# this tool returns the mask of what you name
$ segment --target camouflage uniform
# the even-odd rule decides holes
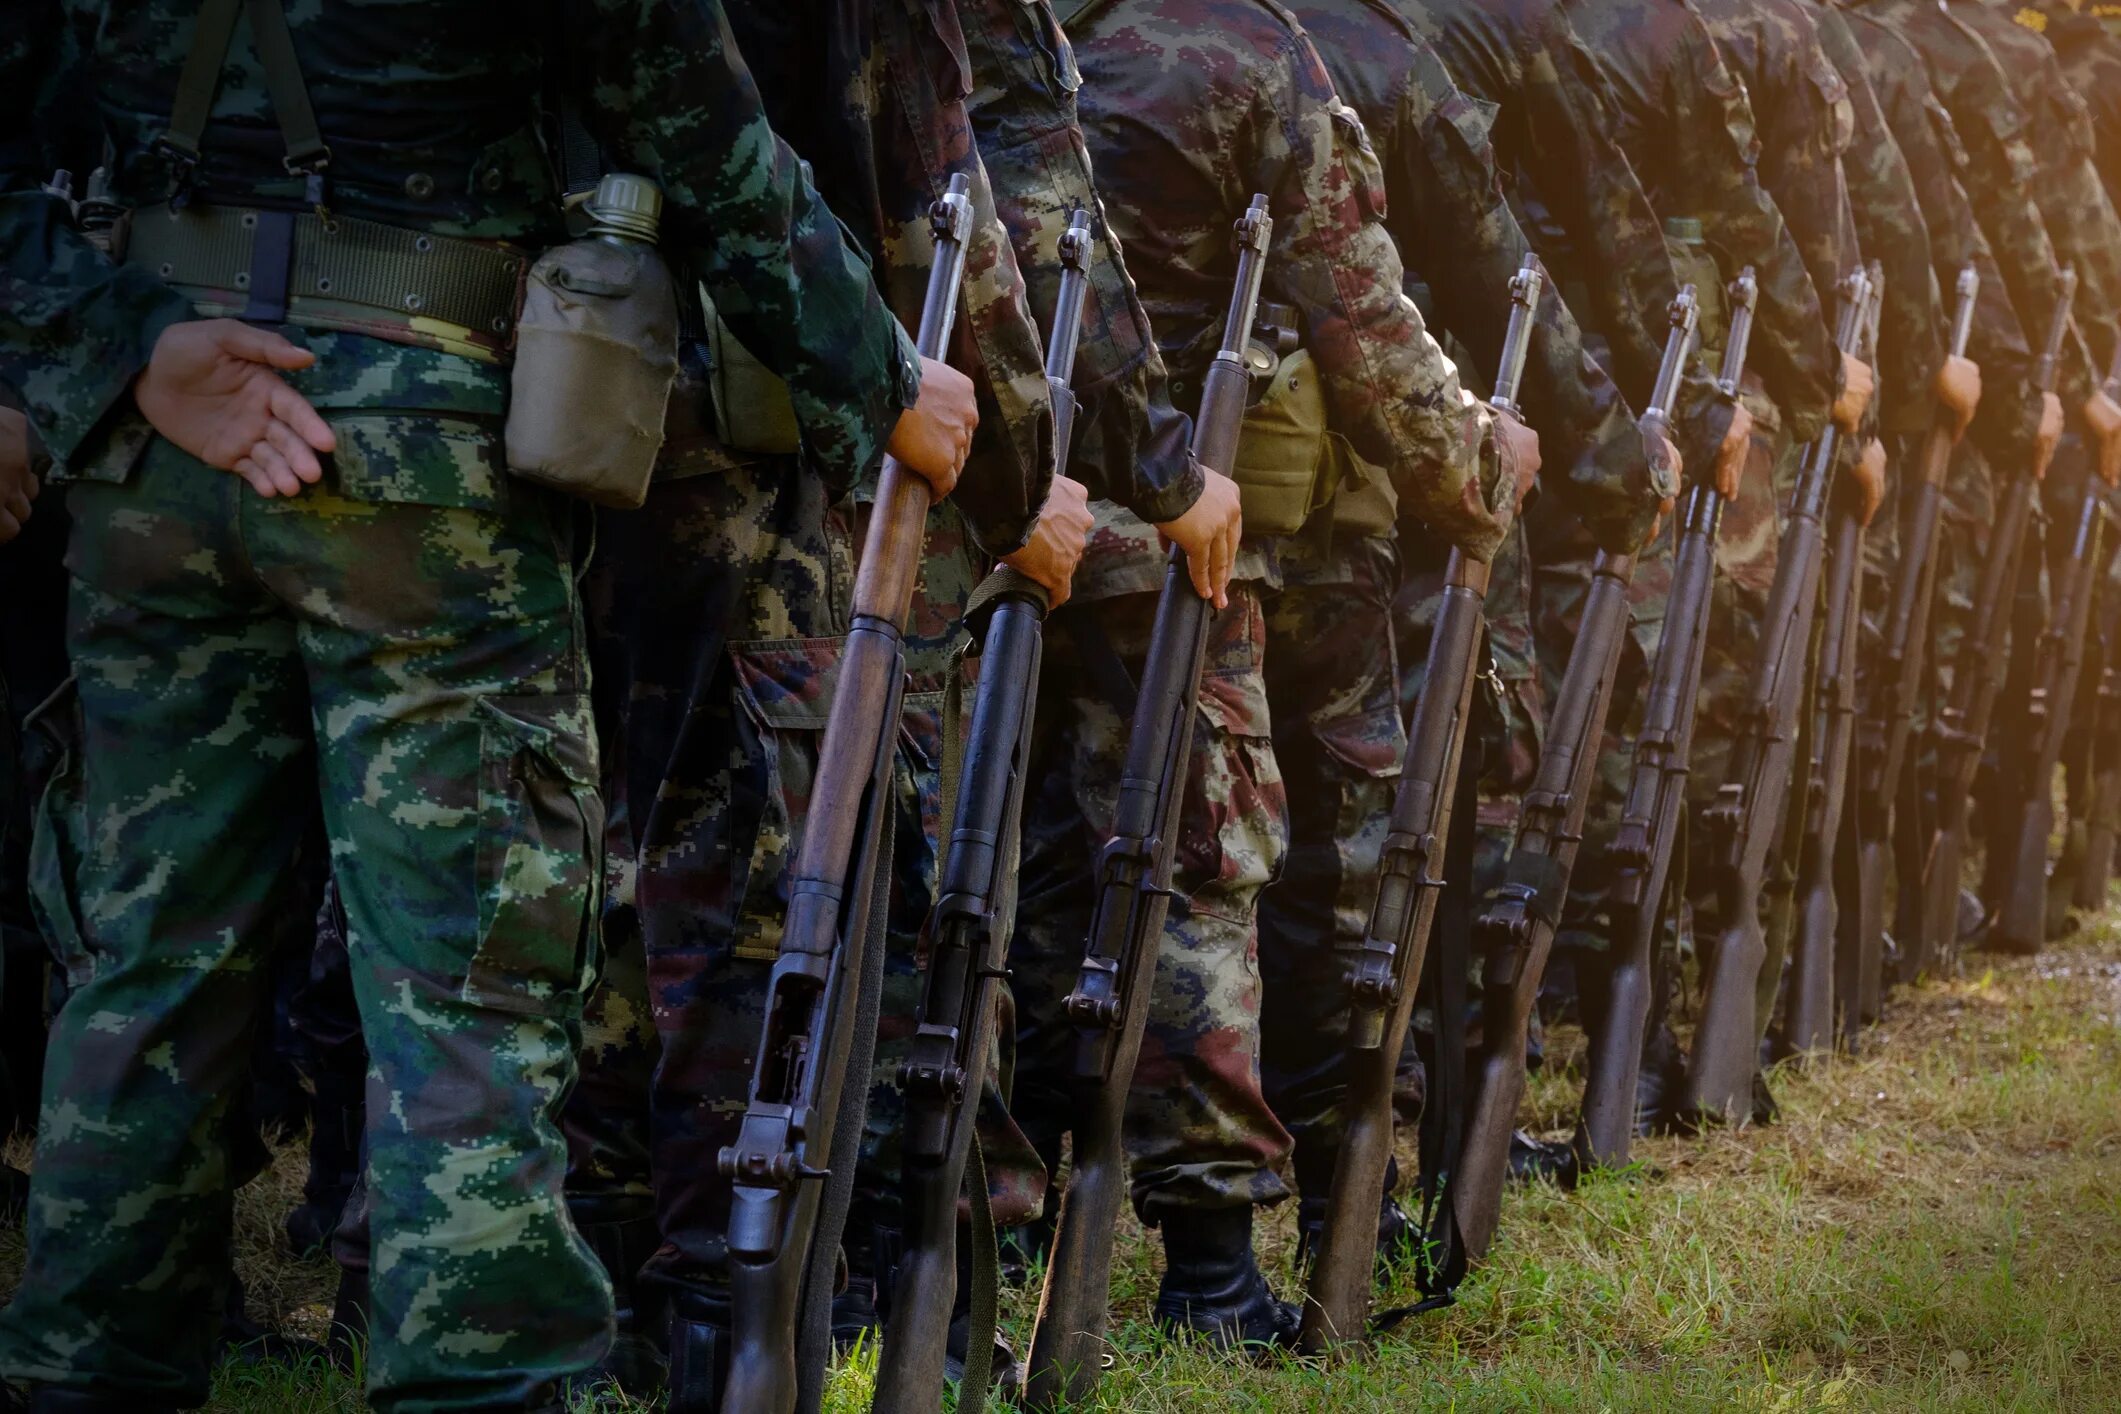
[[[1179,402],[1191,401],[1222,321],[1234,265],[1226,233],[1255,191],[1269,192],[1275,224],[1263,298],[1296,307],[1325,388],[1330,425],[1441,530],[1486,556],[1501,536],[1474,476],[1485,416],[1463,411],[1455,377],[1400,290],[1401,267],[1381,226],[1382,178],[1356,115],[1338,101],[1317,55],[1283,11],[1251,0],[1118,0],[1068,16],[1085,85],[1079,96],[1085,131]],[[1285,649],[1277,631],[1293,628],[1297,583],[1262,611],[1286,546],[1251,540],[1241,555],[1229,608],[1217,616],[1194,738],[1176,888],[1128,1124],[1135,1204],[1151,1223],[1180,1210],[1233,1209],[1286,1195],[1275,1170],[1290,1141],[1259,1092],[1257,910],[1260,891],[1280,872],[1288,842],[1288,800],[1271,740],[1264,660]],[[1015,958],[1022,1007],[1017,1112],[1027,1127],[1058,1109],[1038,1103],[1060,1080],[1071,1035],[1057,1008],[1079,961],[1091,862],[1115,796],[1126,715],[1096,686],[1075,681],[1078,766],[1046,777],[1072,799],[1028,805]],[[1077,591],[1102,599],[1069,625],[1087,659],[1125,663],[1145,649],[1161,558],[1144,523],[1115,509],[1101,512],[1095,556]],[[1390,704],[1393,681],[1367,664],[1330,666],[1333,687],[1366,702],[1374,686]],[[1349,584],[1351,559],[1340,551],[1301,562],[1301,585]],[[1291,682],[1317,665],[1286,658]],[[1049,678],[1079,677],[1055,664]]]
[[[1296,1136],[1295,1171],[1307,1208],[1323,1206],[1335,1156],[1347,998],[1330,950],[1359,944],[1375,892],[1377,864],[1404,742],[1398,726],[1401,699],[1421,689],[1434,576],[1401,573],[1401,566],[1441,569],[1441,548],[1411,521],[1402,526],[1398,555],[1381,544],[1354,547],[1346,582],[1330,595],[1283,593],[1275,616],[1288,622],[1272,640],[1306,645],[1320,662],[1365,663],[1358,693],[1341,683],[1269,673],[1277,756],[1291,781],[1291,865],[1261,905],[1262,967],[1268,985],[1262,1025],[1269,1099]],[[1531,247],[1503,195],[1489,134],[1494,111],[1461,91],[1406,16],[1382,0],[1304,0],[1293,8],[1318,48],[1344,101],[1356,109],[1383,166],[1387,228],[1408,268],[1420,304],[1451,332],[1475,367],[1493,369],[1500,359],[1511,281]],[[1632,547],[1646,536],[1657,506],[1634,417],[1604,369],[1585,353],[1583,335],[1558,289],[1544,290],[1523,393],[1528,417],[1555,453],[1546,481],[1608,542]],[[1513,532],[1498,559],[1487,612],[1502,672],[1504,717],[1521,761],[1537,752],[1538,701],[1525,611],[1523,537]],[[1396,644],[1377,636],[1367,605],[1391,612],[1395,586],[1402,600],[1420,596],[1397,620]]]
[[[263,957],[289,907],[303,835],[283,822],[321,806],[346,910],[371,1069],[368,1146],[376,1202],[371,1400],[383,1410],[522,1406],[597,1359],[611,1338],[610,1290],[562,1211],[558,1105],[573,1079],[582,994],[593,976],[600,804],[577,595],[577,506],[506,476],[499,437],[508,379],[478,336],[326,306],[284,331],[318,358],[290,380],[333,423],[340,443],[321,486],[268,502],[151,434],[125,393],[162,330],[193,315],[193,301],[137,265],[115,265],[66,229],[62,207],[10,173],[0,207],[0,377],[26,392],[76,511],[71,642],[87,741],[79,785],[91,834],[49,911],[76,927],[95,968],[59,1022],[32,1200],[30,1269],[0,1328],[0,1371],[140,1404],[199,1403],[228,1267],[231,1180],[221,1127],[265,999]],[[852,472],[873,465],[918,372],[853,251],[759,111],[717,5],[598,2],[575,55],[590,125],[619,161],[663,186],[666,236],[701,253],[702,274],[752,346],[805,369],[795,412],[823,458]],[[535,134],[540,45],[460,7],[424,3],[383,18],[326,11],[289,21],[325,133],[367,134],[386,111],[401,142],[341,142],[328,195],[333,211],[449,235],[539,243],[559,235],[558,204]],[[153,149],[196,23],[194,9],[143,0],[92,9],[98,106],[116,151],[115,192],[140,206],[163,200],[178,173]],[[303,181],[250,154],[277,150],[272,110],[253,56],[234,47],[191,191],[201,200],[303,207]],[[407,89],[438,97],[408,119]]]

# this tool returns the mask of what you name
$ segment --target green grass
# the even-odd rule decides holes
[[[2008,962],[1901,996],[1860,1057],[1775,1075],[1784,1121],[1768,1128],[1642,1143],[1637,1173],[1591,1181],[1568,1195],[1545,1187],[1512,1194],[1497,1249],[1451,1310],[1424,1318],[1354,1359],[1261,1367],[1159,1339],[1146,1322],[1156,1280],[1151,1248],[1130,1226],[1115,1279],[1115,1339],[1121,1355],[1101,1390],[1101,1407],[1127,1411],[1680,1410],[2121,1410],[2121,932],[2111,920],[2034,963]],[[327,1266],[286,1262],[270,1239],[297,1176],[291,1158],[243,1197],[241,1258],[258,1310],[314,1334],[331,1284]],[[211,1409],[279,1414],[359,1409],[351,1383],[323,1371],[226,1369]],[[1564,1132],[1578,1100],[1580,1038],[1553,1037],[1557,1063],[1534,1083],[1527,1117],[1535,1129]],[[864,1409],[871,1368],[860,1359],[837,1372],[829,1409]],[[1273,1214],[1264,1231],[1269,1266],[1289,1294],[1290,1215]],[[21,1261],[19,1233],[0,1233],[0,1293],[12,1288]],[[1006,1317],[1022,1348],[1034,1296],[1013,1295]]]

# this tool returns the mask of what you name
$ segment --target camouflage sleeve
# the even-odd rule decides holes
[[[656,179],[666,193],[665,232],[693,255],[693,267],[740,340],[787,381],[806,447],[829,481],[843,486],[876,469],[899,416],[917,397],[920,370],[912,343],[887,308],[862,258],[850,245],[795,154],[772,132],[719,0],[589,0],[584,118],[613,160]]]
[[[1400,213],[1396,198],[1391,226],[1403,255],[1416,270],[1436,273],[1428,288],[1440,321],[1487,371],[1498,366],[1511,282],[1531,247],[1503,193],[1488,132],[1494,109],[1462,92],[1431,53],[1417,63],[1415,76],[1426,101],[1426,117],[1401,125],[1420,132],[1420,145],[1407,144],[1395,155],[1404,172],[1394,190],[1405,193],[1413,212]],[[1642,442],[1633,414],[1610,376],[1585,350],[1583,333],[1551,279],[1542,294],[1523,390],[1527,416],[1548,452],[1541,480],[1557,489],[1601,546],[1616,553],[1631,553],[1641,545],[1656,517],[1659,499],[1650,485]]]
[[[1852,139],[1842,162],[1862,249],[1883,262],[1887,297],[1882,316],[1879,356],[1879,396],[1883,431],[1919,433],[1933,416],[1930,384],[1947,350],[1948,328],[1933,260],[1930,235],[1905,158],[1893,136],[1864,67],[1862,56],[1841,15],[1829,7],[1814,9],[1821,46],[1846,87],[1853,120]]]
[[[1117,502],[1152,524],[1178,518],[1198,499],[1204,479],[1190,452],[1190,420],[1171,406],[1162,359],[1094,184],[1073,97],[1080,82],[1071,48],[1046,0],[959,0],[958,11],[972,61],[973,90],[966,104],[1001,219],[1007,226],[1034,310],[1053,310],[1061,274],[1057,243],[1075,209],[1092,212],[1094,240],[1084,318],[1071,386],[1080,402],[1068,470],[1098,498]]]
[[[2076,266],[2081,282],[2078,325],[2089,340],[2096,371],[2102,375],[2114,353],[2113,318],[2121,308],[2121,222],[2093,164],[2097,146],[2087,105],[2070,85],[2051,49],[2041,40],[2045,55],[2036,89],[2045,95],[2049,111],[2042,139],[2040,205],[2062,258]]]
[[[1260,171],[1274,176],[1268,188],[1275,228],[1265,279],[1275,298],[1297,307],[1325,386],[1331,424],[1366,459],[1387,469],[1403,513],[1416,517],[1445,540],[1486,561],[1502,541],[1506,526],[1490,509],[1480,475],[1488,427],[1487,413],[1464,398],[1454,367],[1427,331],[1413,302],[1403,292],[1403,266],[1384,226],[1383,168],[1354,110],[1340,100],[1313,45],[1294,30],[1284,85],[1255,95]]]
[[[1691,184],[1687,195],[1709,241],[1733,267],[1752,264],[1760,287],[1759,310],[1749,361],[1781,411],[1785,430],[1798,442],[1810,441],[1823,428],[1840,388],[1842,365],[1833,345],[1827,312],[1783,216],[1762,185],[1757,170],[1760,148],[1755,119],[1743,85],[1722,61],[1703,22],[1694,17],[1687,53],[1675,69],[1672,120],[1682,147],[1676,165]]]

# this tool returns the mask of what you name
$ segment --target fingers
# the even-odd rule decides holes
[[[226,323],[227,329],[216,329],[217,340],[223,351],[251,362],[288,370],[307,368],[315,362],[314,354],[274,332],[233,321],[214,321],[218,325]]]
[[[266,423],[265,439],[271,448],[279,454],[299,483],[313,484],[321,479],[322,470],[315,453],[307,443],[286,423],[277,420]]]
[[[265,496],[293,496],[299,494],[303,485],[282,453],[269,440],[260,439],[233,468]]]
[[[275,380],[268,399],[268,409],[274,419],[285,425],[310,448],[319,453],[330,453],[336,449],[335,434],[306,398],[284,383]]]
[[[1234,570],[1234,561],[1240,534],[1238,526],[1226,524],[1216,536],[1213,545],[1213,598],[1218,611],[1228,607],[1228,585]]]

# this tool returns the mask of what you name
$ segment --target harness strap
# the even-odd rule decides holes
[[[176,161],[170,201],[180,207],[188,198],[191,177],[203,153],[203,140],[228,54],[239,7],[250,17],[253,41],[264,70],[269,95],[285,148],[282,164],[289,173],[309,176],[312,205],[323,204],[322,174],[329,167],[330,149],[323,139],[297,57],[281,0],[203,0],[191,47],[181,71],[169,123],[154,145]]]

